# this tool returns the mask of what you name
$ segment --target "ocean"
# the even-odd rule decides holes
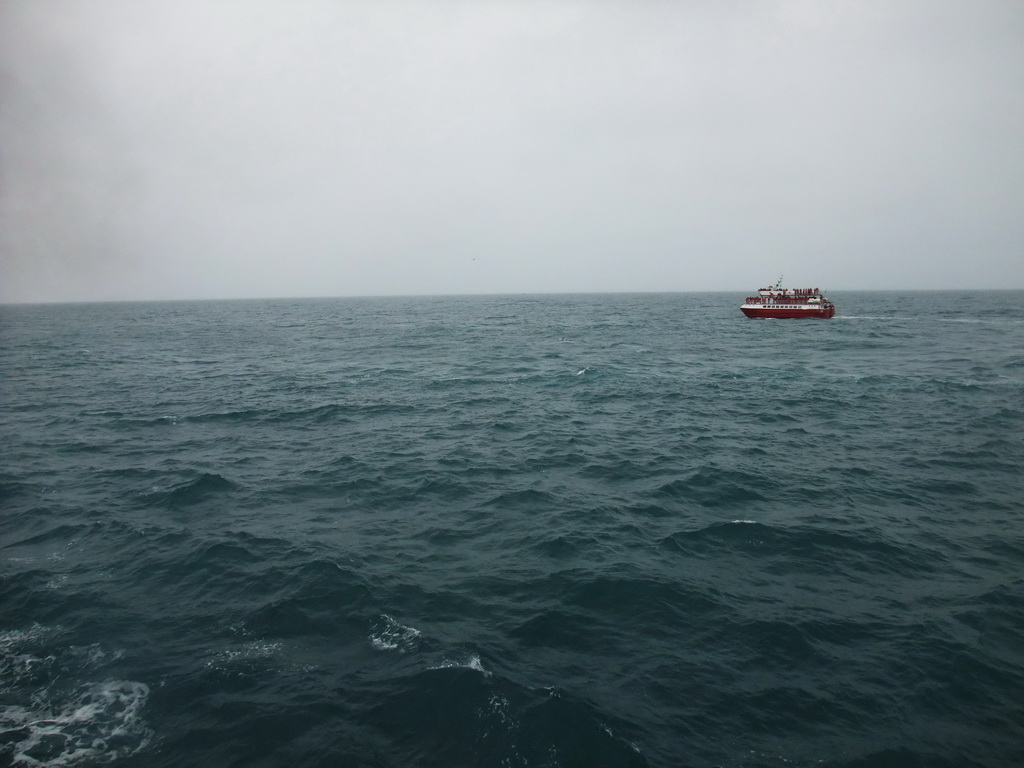
[[[376,766],[852,768],[1024,766],[1024,291],[835,293],[835,320],[749,320],[740,314],[741,294],[542,295],[0,306],[0,766]]]

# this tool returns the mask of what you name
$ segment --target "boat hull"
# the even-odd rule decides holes
[[[741,310],[746,317],[753,318],[793,319],[800,318],[828,319],[835,316],[835,307],[831,305],[811,308],[790,308],[758,306],[754,306],[741,306]]]

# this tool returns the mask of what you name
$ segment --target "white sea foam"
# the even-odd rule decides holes
[[[26,629],[12,630],[0,633],[0,693],[6,693],[31,681],[46,670],[54,667],[57,660],[50,654],[43,655],[39,647],[59,632],[59,628],[53,628],[36,624]]]
[[[476,654],[471,654],[468,658],[460,660],[452,659],[445,659],[438,665],[429,668],[432,669],[438,669],[461,668],[471,669],[480,673],[486,677],[490,677],[491,673],[483,667],[480,657]]]
[[[756,524],[758,521],[747,519],[737,519],[730,522],[733,524]]]
[[[494,692],[490,697],[486,707],[481,707],[477,714],[484,724],[483,738],[488,740],[492,732],[492,726],[500,730],[502,735],[511,733],[517,730],[521,725],[511,712],[509,701],[503,696]],[[503,761],[503,765],[509,764]]]
[[[264,659],[271,658],[279,652],[282,646],[281,642],[270,642],[255,640],[245,644],[217,651],[211,659],[206,662],[206,668],[223,668],[235,663],[248,661],[256,659]]]
[[[121,657],[120,651],[109,655],[100,645],[72,646],[58,652],[52,652],[54,641],[64,630],[59,627],[36,626],[0,633],[0,692],[3,696],[0,712],[0,732],[5,733],[0,755],[5,764],[24,766],[68,766],[104,764],[136,753],[150,743],[152,735],[140,714],[149,695],[149,687],[140,682],[119,680],[65,684],[66,680],[97,668],[108,659]]]
[[[403,625],[387,614],[382,614],[371,630],[370,637],[371,644],[375,649],[383,651],[396,651],[402,653],[418,649],[421,632],[414,627]]]
[[[88,667],[96,667],[106,659],[108,655],[99,644],[92,644],[87,646],[70,646],[68,649],[69,656],[73,658],[78,659]],[[113,659],[120,659],[123,655],[123,651],[116,651],[109,655]]]
[[[9,706],[0,711],[0,729],[15,737],[7,743],[12,765],[53,767],[103,764],[137,753],[151,742],[153,735],[142,720],[141,713],[149,694],[149,687],[140,682],[111,680],[83,685],[67,693],[61,698],[45,700],[49,692],[38,692],[31,707]]]
[[[512,728],[518,725],[517,721],[510,713],[510,706],[508,700],[503,696],[497,693],[493,693],[490,697],[488,703],[490,710],[505,727]]]
[[[5,653],[10,649],[15,646],[27,643],[38,642],[50,636],[59,631],[59,628],[54,628],[45,626],[38,624],[34,624],[27,629],[11,630],[0,632],[0,653]]]
[[[64,574],[59,574],[54,576],[46,582],[45,587],[51,590],[59,590],[70,584],[70,579],[68,575]]]

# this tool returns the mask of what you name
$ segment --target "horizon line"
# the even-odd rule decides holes
[[[216,297],[143,298],[60,299],[26,300],[0,300],[0,306],[30,306],[72,304],[182,303],[197,302],[333,300],[346,299],[439,298],[524,297],[529,296],[615,296],[644,295],[743,294],[744,291],[724,289],[706,290],[569,291],[476,292],[472,293],[406,293],[382,294],[297,295]],[[1024,288],[1002,288],[859,288],[843,289],[835,293],[880,293],[1003,292],[1024,291]],[[833,293],[826,289],[821,293]]]

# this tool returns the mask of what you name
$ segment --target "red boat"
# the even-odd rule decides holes
[[[780,319],[801,318],[833,318],[836,312],[836,306],[817,288],[795,289],[781,288],[781,277],[776,286],[758,289],[758,296],[748,296],[740,308],[744,315],[751,318],[776,318]]]

